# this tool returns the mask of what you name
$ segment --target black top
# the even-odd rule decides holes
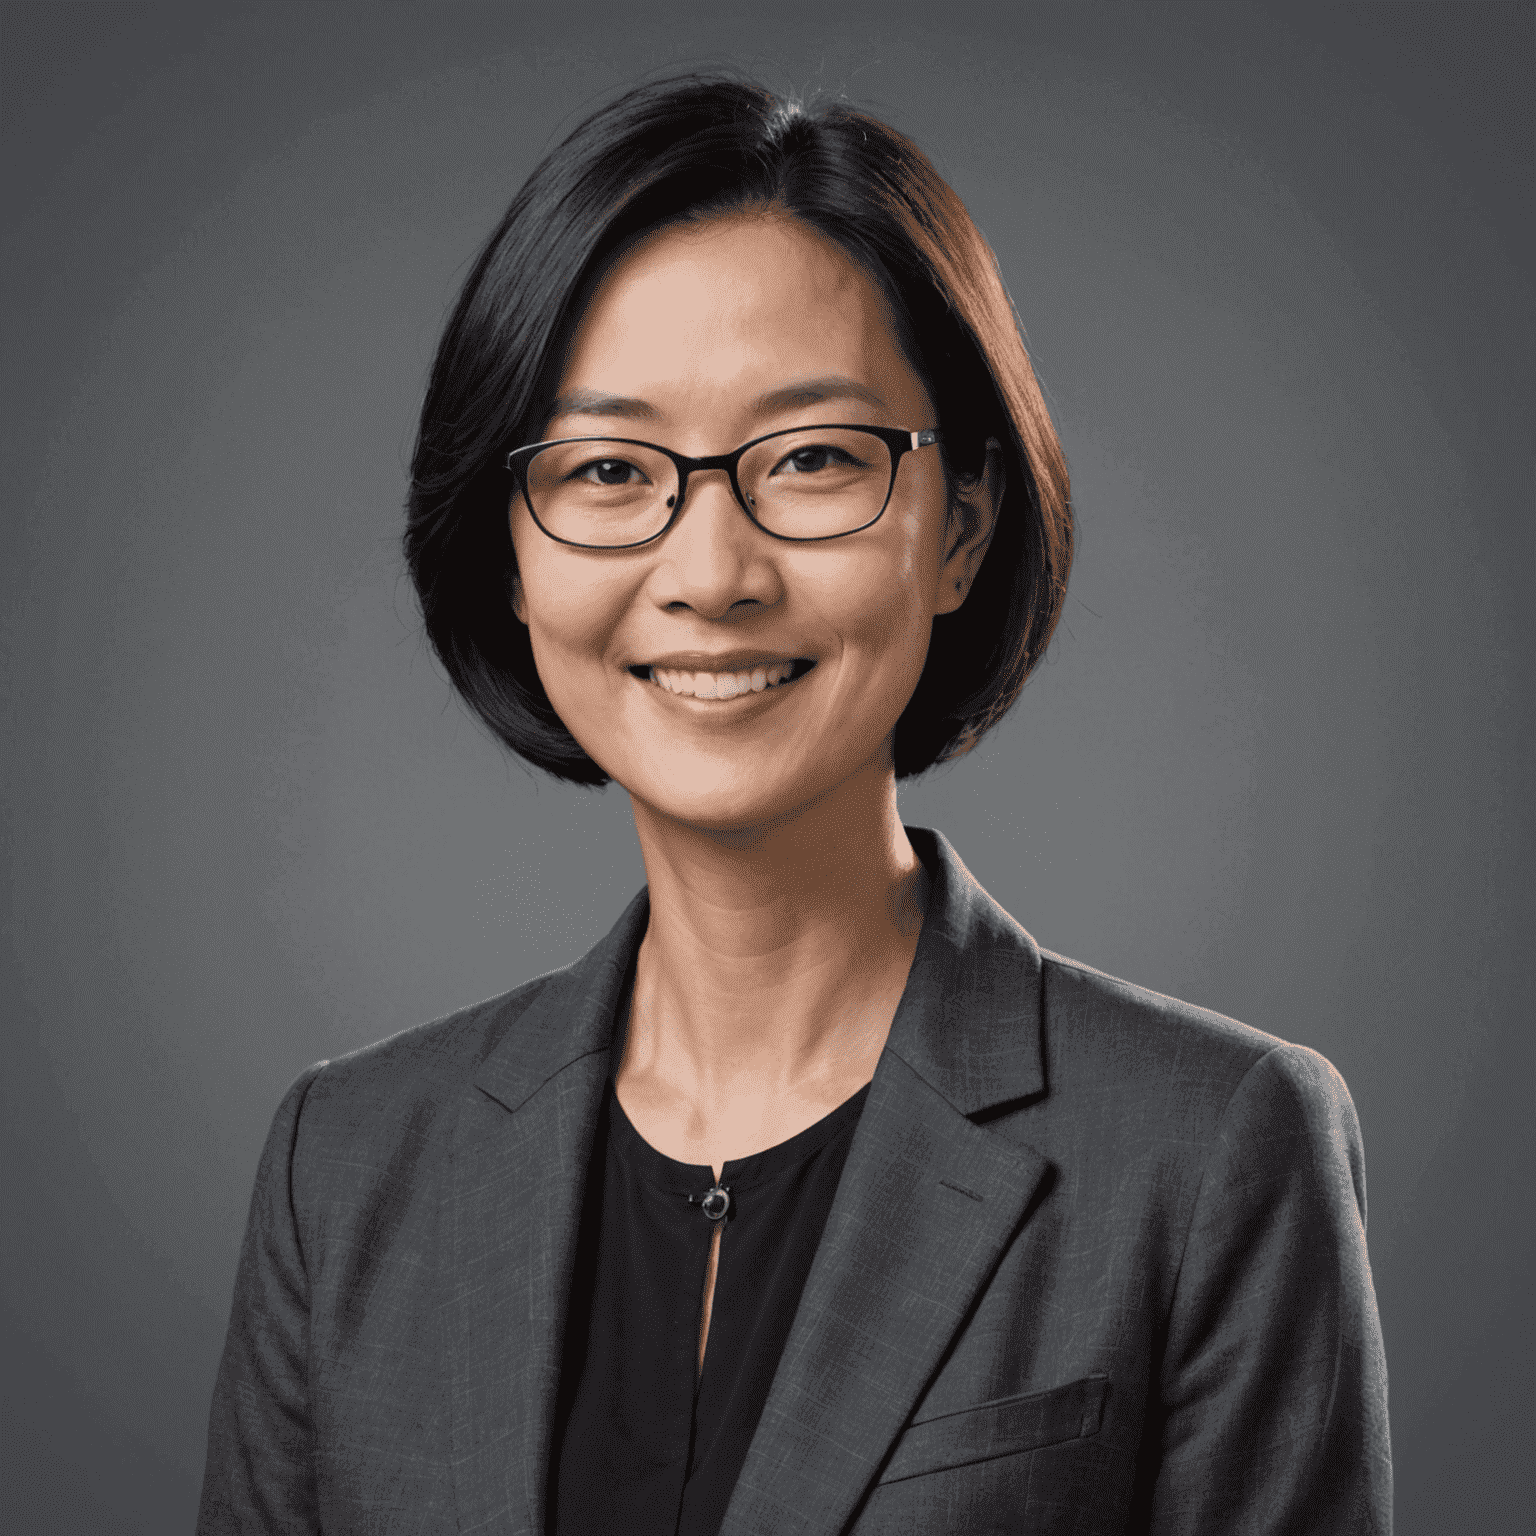
[[[555,1536],[586,1536],[604,1530],[642,1536],[716,1536],[767,1396],[834,1196],[867,1086],[807,1130],[762,1153],[724,1163],[720,1183],[730,1198],[704,1200],[716,1183],[711,1167],[677,1162],[649,1146],[629,1122],[609,1082],[589,1168],[557,1411],[548,1529]],[[697,1372],[702,1296],[716,1210],[724,1205],[720,1250],[703,1371]]]

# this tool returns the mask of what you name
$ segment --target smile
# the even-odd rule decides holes
[[[815,666],[814,660],[802,658],[780,661],[739,671],[708,672],[652,666],[631,667],[630,672],[639,679],[653,683],[669,693],[687,697],[724,701],[749,693],[758,693],[796,681]]]

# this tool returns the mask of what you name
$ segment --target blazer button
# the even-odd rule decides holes
[[[701,1206],[706,1217],[714,1223],[723,1220],[730,1208],[730,1194],[723,1186],[717,1184],[702,1197]]]

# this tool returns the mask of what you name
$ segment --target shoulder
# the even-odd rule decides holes
[[[290,1087],[276,1116],[272,1136],[287,1135],[293,1163],[312,1169],[318,1164],[370,1166],[396,1158],[403,1143],[423,1144],[439,1130],[448,1131],[482,1061],[516,1028],[522,1016],[563,973],[556,971],[432,1021],[405,1030],[340,1057],[312,1064]]]
[[[1280,1037],[1205,1008],[1131,983],[1078,961],[1041,949],[1044,1009],[1050,1022],[1084,1042],[1095,1042],[1113,1055],[1132,1048],[1143,1061],[1147,1055],[1194,1058],[1206,1069],[1220,1068],[1241,1073],[1270,1050],[1285,1043]]]
[[[1333,1064],[1316,1051],[1210,1010],[1126,982],[1082,963],[1042,950],[1042,1014],[1049,1098],[1057,1095],[1064,1107],[1098,1105],[1097,1113],[1155,1138],[1209,1150],[1214,1142],[1234,1133],[1234,1126],[1266,1126],[1268,1135],[1353,1144],[1359,1135],[1349,1091]]]

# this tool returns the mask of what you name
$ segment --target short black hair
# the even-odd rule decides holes
[[[890,302],[904,346],[937,405],[948,476],[979,474],[990,437],[1002,444],[1006,487],[989,550],[961,609],[935,619],[925,669],[895,729],[895,770],[905,778],[967,751],[1011,706],[1051,639],[1064,599],[1074,542],[1067,467],[991,250],[959,199],[913,142],[884,123],[838,100],[806,108],[740,78],[688,75],[641,84],[585,119],[530,175],[474,263],[439,344],[425,397],[412,465],[404,548],[428,636],[457,690],[496,737],[526,760],[565,780],[598,786],[608,779],[560,721],[539,679],[527,630],[510,607],[516,562],[510,534],[507,451],[542,435],[569,340],[593,286],[619,251],[661,226],[752,209],[779,210],[832,240],[874,277]]]

